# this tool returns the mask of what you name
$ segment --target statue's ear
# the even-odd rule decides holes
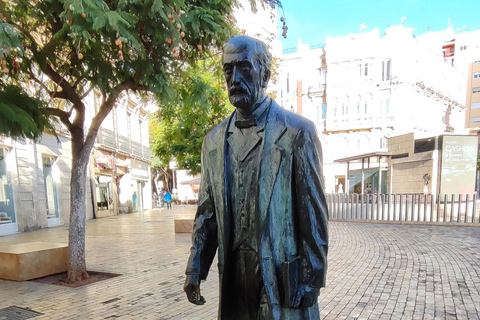
[[[262,86],[263,88],[267,88],[268,84],[271,74],[270,70],[266,70],[263,72],[262,81]]]

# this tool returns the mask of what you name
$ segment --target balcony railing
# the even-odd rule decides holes
[[[135,156],[149,160],[151,160],[151,151],[149,147],[143,146],[140,142],[132,141],[127,137],[121,135],[117,135],[112,131],[104,128],[100,128],[97,137],[96,142],[101,145],[110,149],[116,149],[121,152],[128,154],[131,154]]]
[[[133,141],[131,143],[132,149],[131,153],[136,156],[141,157],[143,156],[142,151],[142,147],[141,143]]]
[[[131,146],[130,141],[128,137],[120,136],[121,135],[117,136],[118,145],[118,149],[123,152],[128,153],[130,153],[131,149]]]
[[[143,146],[143,157],[146,159],[151,160],[151,152],[150,147],[147,147]]]
[[[100,129],[97,136],[97,143],[99,143],[105,146],[112,148],[116,148],[117,146],[114,132],[110,130],[104,128],[100,128]]]

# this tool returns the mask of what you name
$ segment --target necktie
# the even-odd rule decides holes
[[[239,120],[235,121],[235,125],[236,127],[241,129],[242,128],[247,128],[258,125],[256,124],[256,120],[254,117],[253,119],[247,120]]]

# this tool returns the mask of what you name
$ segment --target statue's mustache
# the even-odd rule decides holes
[[[248,94],[249,92],[250,91],[246,88],[242,86],[235,86],[237,87],[232,87],[230,90],[230,95],[243,94]]]

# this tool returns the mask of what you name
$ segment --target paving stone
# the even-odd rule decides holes
[[[327,276],[327,286],[321,290],[319,301],[321,320],[338,319],[406,319],[469,319],[480,320],[480,227],[397,225],[339,222],[330,222],[329,268]],[[118,277],[74,289],[32,282],[17,282],[0,280],[0,309],[12,306],[31,309],[43,314],[34,319],[67,319],[72,320],[99,319],[216,320],[218,304],[218,271],[213,267],[207,281],[202,283],[202,293],[208,302],[202,306],[195,306],[188,302],[183,291],[184,271],[191,244],[191,234],[174,234],[174,219],[194,217],[194,209],[185,210],[176,208],[171,210],[155,210],[87,221],[86,244],[87,266],[89,270],[123,274]],[[0,243],[20,243],[34,241],[68,242],[68,231],[66,225],[31,232],[0,237]]]

